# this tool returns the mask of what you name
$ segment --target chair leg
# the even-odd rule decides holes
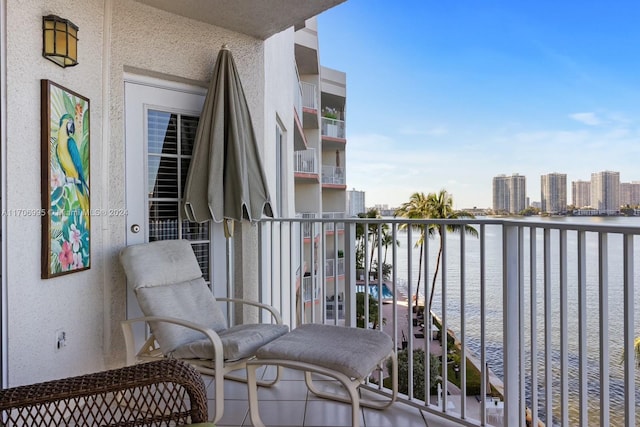
[[[249,401],[250,416],[253,426],[258,427],[265,427],[260,417],[259,412],[259,406],[258,398],[256,374],[256,370],[259,365],[251,364],[247,364],[246,368],[247,372],[248,397]],[[278,374],[279,377],[279,371]]]
[[[214,377],[215,385],[215,411],[214,418],[212,422],[215,424],[222,418],[224,410],[224,375],[217,375]]]

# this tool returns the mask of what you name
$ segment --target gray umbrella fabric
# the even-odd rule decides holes
[[[240,221],[244,219],[254,222],[259,220],[263,215],[274,217],[265,176],[247,103],[238,73],[231,53],[225,45],[218,54],[195,137],[193,152],[184,190],[184,212],[190,221],[201,223],[210,220],[218,223],[227,220]]]

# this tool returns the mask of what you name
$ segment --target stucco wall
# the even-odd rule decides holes
[[[23,0],[7,2],[7,58],[6,165],[5,200],[8,211],[40,209],[41,203],[40,173],[41,169],[40,148],[40,79],[49,79],[89,98],[91,109],[91,207],[101,206],[99,189],[102,164],[98,155],[102,147],[101,136],[102,93],[101,89],[103,1],[99,0]],[[92,371],[103,367],[102,329],[103,323],[102,239],[103,217],[92,217],[92,264],[90,270],[41,281],[41,220],[39,216],[11,215],[6,217],[6,228],[3,232],[7,248],[5,277],[7,289],[7,341],[8,385],[16,385]],[[52,13],[67,18],[79,26],[79,66],[64,69],[42,57],[42,16]],[[55,330],[62,327],[67,333],[68,346],[59,351],[55,349]]]

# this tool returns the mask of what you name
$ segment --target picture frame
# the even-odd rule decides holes
[[[41,85],[41,188],[42,208],[40,213],[42,220],[42,278],[45,279],[89,269],[91,264],[90,201],[90,106],[89,99],[52,81],[43,79]]]

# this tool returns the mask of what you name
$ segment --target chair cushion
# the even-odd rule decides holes
[[[202,277],[196,279],[174,284],[170,286],[140,287],[135,290],[136,296],[141,309],[145,316],[164,316],[173,317],[193,322],[218,332],[227,328],[226,318],[214,296]],[[177,325],[164,322],[151,322],[150,327],[158,342],[163,354],[167,355],[176,348],[189,342],[201,339],[205,336],[200,332]]]
[[[190,244],[187,240],[165,240],[129,246],[120,251],[120,261],[124,268],[129,284],[135,289],[143,287],[161,286],[188,281],[201,277],[202,275],[197,259]]]
[[[370,373],[380,361],[392,351],[393,344],[390,336],[378,330],[353,328],[332,325],[310,324],[302,324],[290,333],[260,348],[255,355],[260,359],[279,359],[303,362],[340,372],[352,378],[363,378]]]
[[[267,343],[277,338],[286,334],[289,330],[288,326],[284,325],[266,324],[245,324],[232,327],[219,333],[223,346],[225,360],[231,361],[253,356],[258,348]],[[184,344],[175,349],[169,356],[181,359],[214,359],[214,350],[210,340],[204,338],[199,340]]]

